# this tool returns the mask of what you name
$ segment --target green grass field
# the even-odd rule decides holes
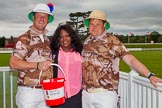
[[[162,65],[162,51],[132,51],[131,54],[133,55],[144,64],[147,66],[150,71],[154,73],[158,76],[162,78],[162,67],[161,69]],[[9,66],[9,62],[10,54],[0,54],[0,66]],[[125,72],[129,72],[130,70],[129,66],[127,66],[121,59],[120,66],[120,70]]]
[[[151,72],[155,73],[158,77],[162,78],[162,51],[134,51],[130,53],[133,55],[144,64],[145,64],[145,65]],[[122,71],[129,72],[130,70],[130,69],[122,60],[120,63],[120,71]]]
[[[129,43],[125,43],[125,46],[128,48],[162,48],[162,44],[160,43],[156,44],[152,44],[146,43],[148,44],[142,43],[138,44],[140,43],[129,44],[131,43],[127,44]]]
[[[0,67],[3,66],[9,66],[9,64],[10,54],[0,54]]]

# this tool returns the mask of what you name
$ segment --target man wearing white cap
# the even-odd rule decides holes
[[[10,67],[18,70],[18,76],[17,85],[18,85],[16,97],[16,103],[18,107],[19,108],[48,108],[50,107],[46,106],[45,99],[43,93],[42,87],[40,83],[43,80],[48,79],[52,77],[52,72],[50,66],[50,65],[52,61],[52,56],[50,48],[50,44],[49,40],[45,35],[47,31],[46,28],[47,24],[52,22],[54,19],[54,17],[50,8],[48,4],[37,4],[34,8],[28,15],[29,19],[33,22],[33,25],[29,27],[29,30],[20,36],[18,39],[10,59]]]
[[[118,38],[114,36],[110,33],[107,33],[106,30],[110,28],[110,25],[108,21],[104,12],[99,10],[96,10],[92,11],[88,18],[84,20],[85,25],[87,26],[89,31],[90,35],[84,42],[82,54],[83,58],[82,69],[83,67],[83,85],[82,100],[82,104],[83,108],[117,108],[117,104],[118,98],[117,94],[119,81],[119,63],[120,59],[123,59],[126,64],[127,64],[138,72],[144,76],[148,78],[153,86],[157,87],[157,83],[158,83],[162,82],[162,79],[159,78],[155,76],[139,61],[132,55],[129,52],[126,48],[123,43],[120,42]]]

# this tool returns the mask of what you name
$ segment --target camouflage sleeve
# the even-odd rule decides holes
[[[125,55],[131,53],[129,51],[125,46],[116,36],[112,36],[112,40],[114,45],[113,46],[113,50],[115,50],[115,52],[116,56],[121,57]]]
[[[23,59],[25,57],[28,50],[27,45],[28,47],[29,41],[29,40],[28,36],[24,34],[25,35],[20,36],[17,41],[15,45],[15,48],[13,50],[12,56],[15,56],[21,59]]]

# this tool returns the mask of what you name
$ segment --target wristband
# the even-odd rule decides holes
[[[39,68],[39,62],[37,62],[37,71]]]
[[[146,76],[149,80],[151,76],[155,76],[155,74],[154,74],[150,72],[151,73],[147,73],[149,74]]]

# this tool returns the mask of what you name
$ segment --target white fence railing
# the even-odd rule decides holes
[[[120,104],[120,108],[162,108],[162,101],[161,103],[162,97],[162,84],[157,84],[159,85],[158,88],[155,88],[150,84],[149,80],[143,77],[139,76],[136,72],[132,70],[130,73],[120,72],[120,79],[119,88]],[[16,90],[13,85],[13,84],[17,82],[13,82],[13,74],[10,69],[9,67],[0,67],[0,74],[3,80],[0,83],[3,83],[0,85],[3,85],[3,96],[2,94],[3,99],[0,100],[1,101],[2,108],[16,108],[15,103],[15,96]],[[7,101],[6,94],[8,92],[10,92],[9,98],[10,100],[10,102]],[[9,84],[5,82],[9,79]],[[7,85],[9,85],[9,89],[6,88]],[[9,104],[11,105],[6,105]],[[7,74],[8,73],[10,74]],[[10,78],[7,78],[8,77]]]
[[[0,108],[7,108],[11,107],[9,108],[14,108],[14,103],[13,101],[15,100],[14,96],[15,98],[14,93],[14,89],[12,88],[14,88],[13,84],[17,82],[13,82],[13,77],[12,73],[13,75],[12,71],[14,70],[12,70],[8,67],[0,67],[0,77],[2,77],[2,80],[0,81],[0,85],[4,85],[1,87],[4,88],[0,90],[1,91],[0,93],[2,93],[1,95],[3,96],[0,96],[4,98],[0,100]],[[10,100],[7,99],[9,98]]]
[[[139,76],[140,75],[133,70],[130,73],[120,72],[120,79],[119,88],[120,104],[120,108],[162,108],[162,101],[161,103],[162,97],[162,83],[160,83],[158,84],[158,88],[154,88],[150,83],[148,79],[143,77]]]

